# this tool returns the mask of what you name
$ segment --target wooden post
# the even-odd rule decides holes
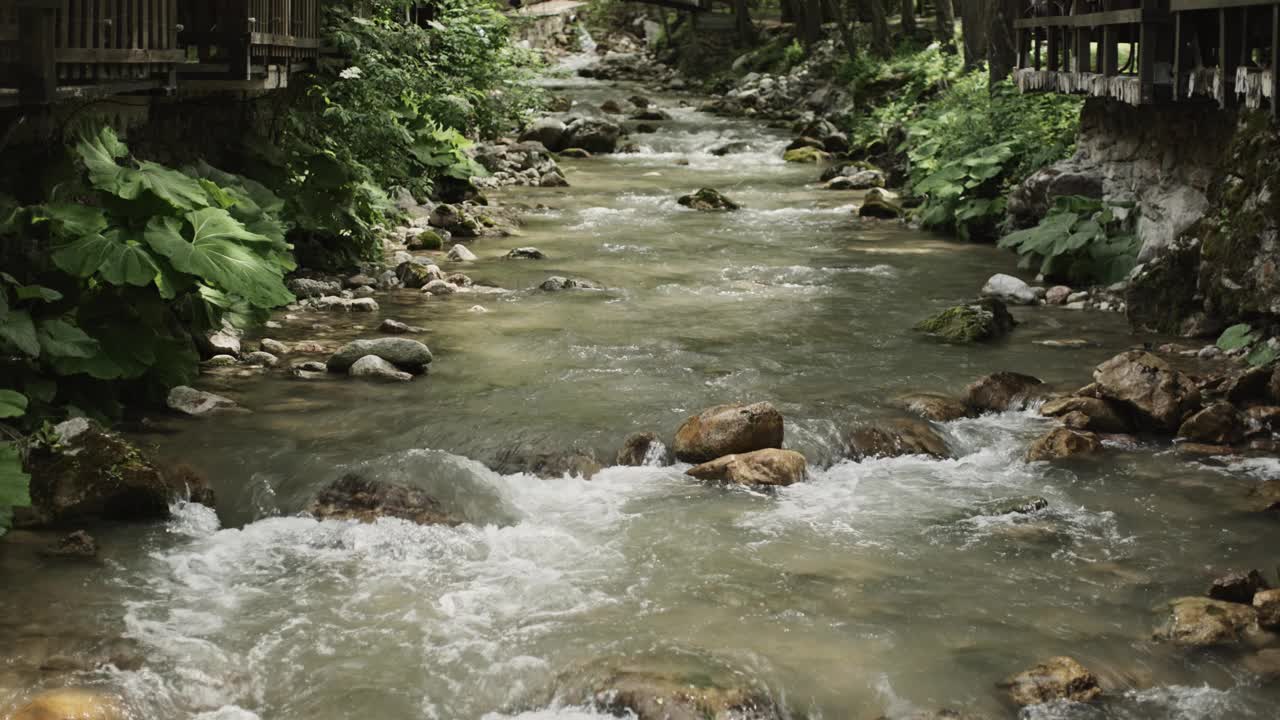
[[[1139,23],[1139,69],[1140,101],[1143,105],[1154,101],[1154,71],[1157,60],[1158,38],[1158,30],[1156,24],[1145,20]],[[1158,6],[1156,0],[1141,0],[1141,7],[1143,11],[1156,9]]]
[[[1047,27],[1046,30],[1048,38],[1047,40],[1048,66],[1049,71],[1057,71],[1061,68],[1059,64],[1061,55],[1059,45],[1057,28],[1053,27]]]
[[[1076,70],[1080,73],[1087,73],[1092,72],[1091,39],[1091,32],[1088,28],[1077,28],[1076,43]]]
[[[1034,57],[1034,67],[1036,71],[1042,70],[1043,66],[1041,47],[1040,29],[1036,27],[1033,31]]]
[[[1183,12],[1174,13],[1174,38],[1173,61],[1171,70],[1172,84],[1173,82],[1172,98],[1175,102],[1181,98],[1182,69],[1182,51],[1184,42],[1183,33]]]
[[[1225,108],[1236,103],[1234,84],[1235,84],[1235,74],[1241,52],[1238,46],[1242,44],[1240,32],[1236,31],[1236,21],[1238,17],[1235,10],[1219,9],[1219,66],[1221,95],[1218,99],[1221,108]]]
[[[41,104],[51,102],[55,98],[57,86],[56,65],[56,11],[60,4],[59,0],[18,0],[18,35],[20,39],[19,88],[23,101]]]
[[[1271,70],[1271,110],[1273,118],[1280,117],[1280,71],[1280,5],[1272,5],[1272,12]]]

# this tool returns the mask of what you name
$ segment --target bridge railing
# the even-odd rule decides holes
[[[1280,4],[1275,0],[1170,0],[1174,23],[1175,43],[1173,92],[1176,99],[1209,98],[1224,106],[1239,102],[1253,108],[1268,106],[1276,116],[1280,89]]]
[[[319,55],[320,43],[319,0],[205,0],[184,3],[182,30],[178,40],[188,47],[201,70],[218,69],[225,65],[229,78],[247,81],[267,73],[269,68],[310,61]]]

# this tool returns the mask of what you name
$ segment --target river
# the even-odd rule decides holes
[[[802,717],[860,720],[949,706],[984,718],[1012,716],[994,683],[1051,655],[1070,654],[1098,673],[1109,692],[1100,705],[1033,707],[1030,718],[1271,718],[1280,696],[1218,655],[1189,655],[1150,639],[1162,601],[1201,592],[1216,573],[1232,567],[1274,567],[1275,523],[1240,513],[1234,501],[1276,463],[1192,464],[1159,443],[1061,467],[1023,462],[1028,442],[1048,426],[1033,411],[991,415],[939,425],[956,458],[839,461],[839,438],[852,423],[882,416],[904,391],[958,392],[977,376],[1003,369],[1028,372],[1067,388],[1086,384],[1093,365],[1136,342],[1119,315],[1046,308],[1014,309],[1022,323],[1005,342],[973,347],[944,345],[909,330],[919,318],[972,296],[991,273],[1018,272],[1010,253],[855,216],[856,194],[820,189],[814,168],[780,161],[787,135],[751,121],[698,114],[694,96],[650,95],[674,117],[656,133],[636,136],[642,152],[563,162],[571,188],[504,189],[494,199],[533,206],[520,237],[479,240],[467,274],[508,291],[426,299],[413,290],[379,296],[380,316],[307,314],[267,332],[283,341],[368,337],[383,316],[422,326],[436,358],[429,375],[403,385],[291,380],[283,368],[253,376],[207,375],[200,387],[231,396],[253,412],[195,421],[160,418],[141,439],[208,475],[219,507],[182,506],[166,526],[95,529],[106,559],[99,566],[39,566],[2,552],[4,577],[24,579],[0,594],[0,714],[46,684],[97,685],[119,693],[139,720],[604,718],[555,698],[556,678],[585,662],[617,656],[647,666],[749,676]],[[699,485],[676,467],[608,467],[590,481],[489,470],[521,452],[588,449],[607,462],[628,433],[650,429],[669,439],[683,418],[713,404],[769,399],[786,415],[787,445],[808,455],[811,479],[771,494]],[[424,487],[469,522],[457,528],[317,521],[298,514],[319,488],[347,471]],[[639,88],[563,77],[549,82],[587,111]],[[737,213],[697,213],[677,206],[675,197],[704,186],[716,187],[745,207]],[[607,291],[544,293],[534,288],[551,274],[592,279]],[[58,658],[97,657],[122,643],[129,661],[50,673]],[[1031,514],[992,512],[992,502],[1041,495],[1049,505]],[[549,256],[540,262],[500,259],[517,245],[537,246]],[[1098,347],[1065,351],[1033,341],[1072,338],[1094,340]],[[751,151],[717,158],[707,148],[738,139]]]

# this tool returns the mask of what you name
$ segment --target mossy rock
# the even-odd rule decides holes
[[[588,151],[581,148],[568,148],[558,153],[561,158],[581,159],[591,158],[592,154]]]
[[[993,340],[1006,334],[1014,327],[1015,322],[1003,303],[993,298],[987,298],[974,303],[956,306],[942,311],[914,325],[916,330],[929,333],[949,342],[966,344]]]
[[[423,232],[410,239],[407,244],[408,249],[413,250],[439,250],[443,249],[444,241],[442,236],[434,230],[424,230]]]
[[[717,190],[710,188],[701,188],[697,192],[678,198],[677,202],[682,206],[701,211],[731,211],[740,209],[740,205],[726,197]]]
[[[886,219],[896,219],[901,217],[903,213],[903,208],[894,194],[879,188],[873,188],[867,192],[861,205],[858,210],[859,216]]]
[[[788,150],[784,153],[783,158],[786,162],[799,163],[810,163],[817,164],[826,162],[830,160],[831,155],[825,151],[812,147],[800,147],[794,149]]]

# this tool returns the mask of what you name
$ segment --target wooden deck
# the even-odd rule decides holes
[[[1268,108],[1276,115],[1280,76],[1275,70],[1280,64],[1280,0],[1075,0],[1068,13],[1020,18],[1016,23],[1019,53],[1013,80],[1023,92],[1055,92],[1103,97],[1136,105],[1175,101],[1213,100],[1223,107],[1240,104],[1253,108]]]

